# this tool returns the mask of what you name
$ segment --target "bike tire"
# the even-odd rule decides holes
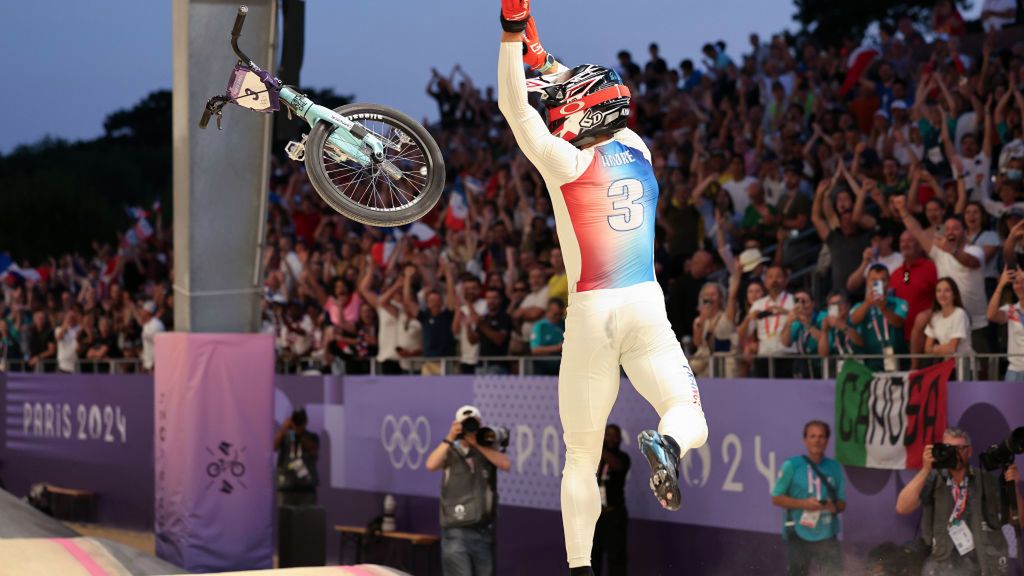
[[[376,209],[365,205],[340,192],[328,173],[323,161],[325,144],[336,126],[322,121],[314,126],[307,139],[305,163],[310,180],[318,194],[332,209],[353,220],[369,225],[383,227],[401,226],[418,220],[435,207],[444,188],[446,175],[444,161],[438,145],[423,126],[408,116],[392,108],[380,105],[359,103],[346,105],[333,109],[339,114],[358,122],[363,118],[378,117],[390,122],[409,133],[426,158],[427,182],[419,196],[408,205],[394,209]]]

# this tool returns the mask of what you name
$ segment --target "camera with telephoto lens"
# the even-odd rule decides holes
[[[937,443],[932,446],[933,466],[934,469],[952,469],[956,468],[957,462],[957,447],[947,444],[941,443]]]
[[[983,467],[987,470],[994,470],[1007,467],[1013,464],[1016,455],[1024,452],[1024,427],[1018,427],[1012,431],[1010,435],[1004,442],[992,445],[980,455],[980,460]]]
[[[462,429],[464,434],[476,434],[477,443],[481,446],[491,448],[499,447],[502,451],[508,446],[510,434],[508,429],[503,427],[482,427],[479,419],[472,417],[467,417],[462,422]]]
[[[503,451],[508,447],[510,435],[509,430],[504,427],[499,427],[482,427],[478,429],[476,436],[478,444],[482,446]]]

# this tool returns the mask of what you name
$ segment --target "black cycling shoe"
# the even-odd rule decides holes
[[[678,465],[680,458],[680,449],[676,441],[668,436],[663,436],[653,429],[641,432],[638,436],[638,446],[650,465],[651,469],[650,487],[663,508],[672,511],[678,510],[680,506],[680,494],[678,482]]]
[[[589,565],[584,567],[570,568],[570,576],[594,576],[594,573]]]

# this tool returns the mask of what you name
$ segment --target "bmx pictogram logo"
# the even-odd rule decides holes
[[[210,480],[207,489],[220,482],[219,491],[229,495],[235,491],[236,486],[247,489],[243,479],[246,473],[246,467],[242,460],[242,456],[246,450],[246,447],[239,448],[226,441],[222,441],[214,450],[207,446],[206,450],[213,459],[206,466],[206,473]]]
[[[419,416],[414,419],[406,414],[397,418],[393,415],[389,414],[384,417],[381,426],[381,442],[394,468],[399,469],[407,467],[414,470],[419,468],[430,445],[431,434],[428,420],[423,416]]]

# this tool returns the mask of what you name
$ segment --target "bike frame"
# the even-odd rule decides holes
[[[384,157],[384,144],[374,135],[357,123],[350,120],[328,108],[317,104],[295,90],[283,84],[281,80],[264,71],[249,58],[238,46],[238,40],[248,9],[245,5],[239,7],[231,37],[232,49],[242,64],[261,77],[268,92],[276,93],[280,99],[291,112],[305,120],[313,128],[319,122],[324,122],[339,128],[332,132],[328,138],[328,142],[337,148],[343,156],[350,158],[365,166],[382,161]],[[364,151],[364,146],[369,147],[370,155]],[[340,162],[346,158],[334,158]]]

